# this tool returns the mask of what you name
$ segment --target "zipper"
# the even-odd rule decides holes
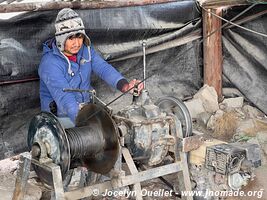
[[[82,89],[81,86],[83,80],[82,77],[80,69],[80,64],[78,64],[79,67],[78,68],[80,79],[81,80],[79,84],[79,89]],[[80,92],[82,97],[82,102],[84,102],[84,96],[82,92]]]
[[[67,60],[68,64],[68,74],[73,77],[74,75],[74,74],[71,68],[71,64],[68,58],[61,52],[60,52],[63,57]],[[80,82],[78,88],[81,89],[82,79],[82,77],[80,69],[80,64],[77,63],[79,67],[78,68],[79,75],[80,79]],[[84,102],[84,96],[82,92],[80,92],[82,98],[82,102]]]

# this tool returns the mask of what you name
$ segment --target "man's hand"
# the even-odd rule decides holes
[[[138,95],[140,95],[141,91],[144,89],[144,85],[142,81],[142,84],[140,80],[138,80],[134,79],[130,81],[129,84],[125,84],[122,89],[122,92],[127,92],[131,87],[132,89],[131,88],[130,92],[132,95],[134,91],[134,86],[137,85],[138,85],[137,87],[138,91]]]

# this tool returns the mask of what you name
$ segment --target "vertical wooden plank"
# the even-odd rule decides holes
[[[208,13],[211,12],[218,14],[216,15],[222,16],[222,9],[218,8],[216,9],[207,9],[209,12],[207,12],[203,9],[202,11],[203,15],[203,39],[204,37],[203,46],[204,68],[204,84],[207,84],[214,87],[218,95],[219,101],[222,97],[222,37],[221,35],[222,33],[220,28],[222,24],[221,20],[210,13]],[[217,30],[214,34],[213,32],[216,30]],[[209,34],[213,33],[212,35]]]
[[[128,149],[124,147],[123,146],[122,151],[123,155],[127,164],[131,174],[134,175],[134,174],[138,174],[138,171],[136,167],[130,154]],[[136,200],[141,200],[143,199],[141,193],[142,195],[142,191],[140,181],[139,183],[135,183],[133,186],[134,190],[136,193]]]
[[[62,179],[61,171],[60,166],[57,165],[53,163],[48,163],[47,166],[51,168],[53,180],[53,189],[54,189],[51,193],[51,200],[64,200],[64,193]]]
[[[28,179],[30,173],[31,159],[31,155],[29,152],[25,152],[20,155],[19,166],[19,168],[17,172],[17,176],[15,184],[15,189],[13,195],[12,200],[23,200],[26,192],[26,187]]]
[[[177,172],[179,192],[181,192],[181,199],[184,200],[193,200],[193,196],[187,195],[189,196],[184,196],[182,195],[182,191],[192,191],[192,187],[190,177],[187,154],[186,153],[181,151],[179,145],[182,141],[181,142],[181,138],[183,138],[183,133],[181,123],[179,119],[175,116],[173,116],[175,121],[172,127],[172,131],[171,132],[175,139],[174,152],[175,162],[180,164],[182,170],[178,172]]]

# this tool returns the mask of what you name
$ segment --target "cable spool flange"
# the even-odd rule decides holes
[[[119,148],[118,139],[118,131],[117,126],[108,113],[101,106],[94,104],[90,104],[85,106],[80,110],[76,119],[76,127],[68,129],[64,129],[64,128],[53,114],[46,112],[42,112],[34,117],[31,121],[28,132],[28,145],[32,152],[33,158],[37,159],[41,162],[45,162],[47,159],[51,159],[55,164],[60,165],[63,181],[66,176],[69,169],[79,166],[85,167],[94,172],[104,174],[108,173],[112,168],[117,160]],[[48,185],[52,185],[52,176],[50,172],[41,167],[34,165],[34,168],[39,178]]]

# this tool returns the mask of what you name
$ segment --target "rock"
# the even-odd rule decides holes
[[[204,107],[207,112],[212,113],[217,112],[215,111],[219,110],[218,100],[218,96],[215,89],[214,88],[209,86],[205,84],[194,96],[195,99],[201,99],[202,102]]]
[[[191,99],[191,100],[184,102],[189,111],[192,118],[197,118],[198,114],[205,112],[205,109],[204,109],[202,101],[199,99]]]
[[[258,141],[259,141],[260,145],[262,149],[266,156],[267,154],[267,131],[262,131],[264,132],[258,132],[256,136]]]
[[[234,108],[234,110],[238,118],[243,119],[247,118],[246,117],[246,115],[242,110],[242,108]]]
[[[224,99],[222,103],[223,104],[227,106],[229,108],[241,108],[243,106],[244,98],[242,97],[235,97],[237,98],[232,98]]]
[[[211,114],[206,112],[203,112],[197,115],[197,122],[201,125],[205,127],[206,127],[209,120],[211,116]]]
[[[267,143],[263,143],[265,144],[261,144],[261,148],[263,151],[266,157],[267,153]]]
[[[213,115],[211,116],[207,124],[207,128],[210,130],[213,130],[214,132],[215,128],[216,122],[218,118],[222,117],[224,113],[222,110],[217,110],[217,112]]]
[[[220,103],[219,106],[220,111],[221,110],[225,110],[224,111],[227,109],[227,105],[225,104]]]
[[[257,130],[257,132],[263,131],[267,131],[267,120],[265,119],[263,120],[259,119],[255,119]]]
[[[7,173],[0,173],[0,192],[1,196],[0,199],[12,199],[13,194],[15,187],[15,182],[16,178],[14,175]],[[32,184],[28,182],[26,188],[26,193],[23,199],[26,200],[37,200],[41,199],[42,194],[42,190],[39,187]]]
[[[243,95],[238,89],[234,88],[222,88],[222,93],[224,97],[232,98],[237,97],[243,96]]]
[[[260,145],[259,140],[258,142],[257,138],[254,137],[250,139],[247,141],[247,143],[256,144]]]
[[[252,137],[256,136],[257,131],[256,126],[255,120],[251,119],[247,119],[249,120],[244,120],[240,122],[237,128],[237,133],[241,134],[239,135],[243,135],[254,136]]]
[[[249,105],[244,105],[243,108],[243,110],[247,117],[252,118],[264,118],[264,113],[263,113],[259,110],[256,108]]]
[[[255,137],[256,136],[258,132],[263,132],[267,131],[267,121],[265,120],[253,119],[249,119],[240,122],[238,128],[237,127],[237,132],[242,135],[246,135]]]
[[[257,144],[261,147],[261,164],[264,165],[267,163],[266,157],[266,153],[264,149],[262,147],[261,143],[258,141],[260,140],[255,137],[252,138],[247,141],[248,143]]]
[[[258,132],[256,136],[258,140],[261,144],[266,143],[267,143],[267,129],[266,131]]]
[[[19,157],[15,157],[17,158],[9,158],[2,160],[0,160],[0,173],[13,173],[18,167],[19,159],[18,161]]]

